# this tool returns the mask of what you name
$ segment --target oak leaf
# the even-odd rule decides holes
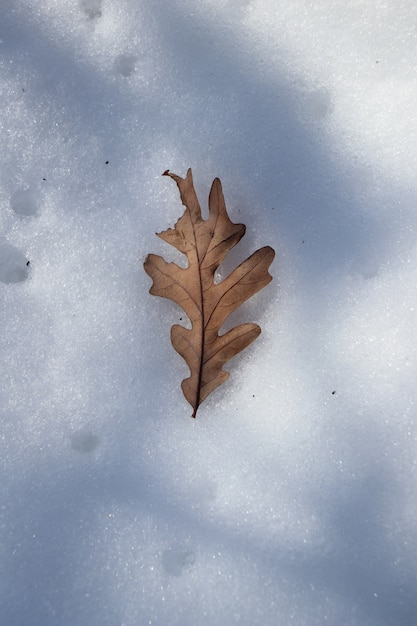
[[[241,304],[273,280],[268,270],[276,253],[268,246],[258,250],[242,263],[227,277],[219,283],[214,282],[215,272],[226,256],[229,250],[235,246],[245,234],[245,225],[231,223],[227,213],[220,180],[216,178],[213,182],[209,196],[209,216],[207,220],[203,219],[193,183],[192,173],[190,168],[185,179],[167,171],[163,174],[169,176],[177,183],[185,212],[173,227],[156,235],[188,257],[188,267],[182,268],[174,263],[168,263],[160,255],[148,254],[143,268],[153,280],[150,294],[171,299],[182,307],[191,322],[191,330],[176,324],[171,328],[171,340],[174,348],[186,361],[190,370],[190,376],[182,381],[182,389],[185,397],[193,408],[192,418],[196,416],[199,406],[214,389],[227,380],[230,374],[222,369],[224,364],[254,341],[261,332],[259,325],[251,323],[241,324],[221,335],[219,331],[227,317]]]

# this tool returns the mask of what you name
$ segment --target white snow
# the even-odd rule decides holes
[[[330,0],[319,2],[296,0],[3,0],[0,7],[0,352],[2,367],[0,382],[0,624],[7,626],[324,626],[415,626],[417,622],[417,432],[416,428],[417,298],[417,4],[412,0]],[[167,168],[183,177],[190,165],[203,208],[214,176],[220,176],[231,220],[247,224],[247,234],[224,265],[227,272],[262,244],[275,247],[274,282],[240,308],[233,320],[259,322],[263,335],[229,365],[230,379],[204,402],[195,421],[179,387],[188,369],[170,345],[169,329],[183,314],[173,303],[149,295],[150,280],[141,267],[149,251],[174,259],[174,251],[153,234],[174,225],[183,210],[174,182],[160,176]]]

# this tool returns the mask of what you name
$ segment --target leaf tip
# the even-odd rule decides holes
[[[171,173],[169,169],[167,169],[163,172],[162,176],[168,176],[176,180],[181,178],[178,175]],[[188,180],[192,182],[192,168],[188,168],[186,175],[186,178],[182,180]]]

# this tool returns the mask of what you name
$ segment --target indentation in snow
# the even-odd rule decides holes
[[[33,191],[29,189],[20,188],[11,195],[10,201],[10,205],[13,211],[18,214],[24,216],[29,216],[34,215],[38,212],[38,208],[36,200]]]
[[[136,56],[122,54],[117,56],[114,60],[113,67],[114,72],[117,74],[127,78],[134,74],[136,70]]]
[[[14,246],[6,242],[0,245],[0,281],[4,283],[16,283],[25,281],[27,278],[29,273],[28,268],[28,261],[20,250]]]
[[[81,9],[86,15],[90,19],[96,19],[102,17],[102,0],[80,0],[79,5]]]
[[[171,547],[163,551],[162,558],[163,567],[168,574],[174,576],[180,576],[184,571],[194,564],[195,560],[195,556],[192,550],[182,547]]]
[[[71,448],[76,451],[84,453],[88,453],[93,451],[98,446],[99,442],[99,437],[90,430],[84,429],[80,429],[71,434],[70,438],[71,444]]]

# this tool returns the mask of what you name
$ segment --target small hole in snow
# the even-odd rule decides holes
[[[93,451],[97,447],[99,443],[99,437],[90,430],[81,429],[76,431],[70,435],[71,445],[72,449],[79,452],[86,453]]]
[[[29,189],[24,189],[22,188],[15,191],[12,195],[10,199],[10,205],[13,211],[18,214],[24,216],[28,216],[35,215],[38,211],[38,207],[35,198],[34,193]]]
[[[122,54],[117,56],[114,60],[113,65],[113,69],[115,73],[124,77],[127,78],[131,76],[135,73],[136,69],[136,62],[137,60],[135,56],[127,55]]]
[[[80,0],[79,4],[80,8],[85,14],[91,20],[99,18],[102,16],[102,0]]]
[[[195,556],[193,551],[186,548],[176,547],[171,547],[162,552],[162,561],[164,569],[169,575],[178,577],[187,569],[195,563]]]
[[[7,242],[0,245],[0,281],[4,283],[16,283],[25,281],[28,277],[28,261],[20,250]]]

